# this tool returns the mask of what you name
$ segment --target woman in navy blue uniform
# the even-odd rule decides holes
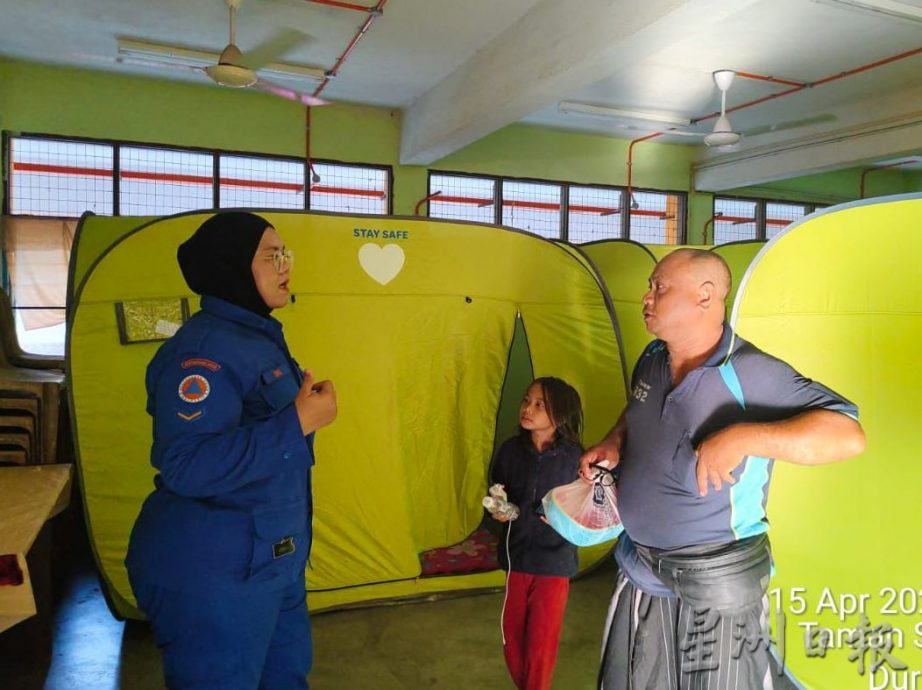
[[[162,653],[166,683],[169,689],[282,690],[305,689],[312,660],[311,634],[305,595],[304,571],[311,545],[313,433],[336,418],[336,397],[331,381],[315,383],[310,372],[303,372],[289,352],[280,324],[269,312],[288,303],[292,256],[268,222],[252,213],[226,212],[211,217],[178,250],[179,265],[190,288],[202,296],[200,309],[157,353],[147,369],[148,412],[154,418],[151,463],[158,472],[132,532],[126,562],[133,593],[148,619]]]

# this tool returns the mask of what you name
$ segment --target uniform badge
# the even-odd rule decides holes
[[[190,414],[186,414],[182,412],[177,411],[177,416],[187,422],[191,422],[203,416],[204,413],[203,410],[199,410]]]
[[[178,390],[179,397],[185,402],[190,403],[198,403],[207,398],[210,392],[210,385],[204,376],[197,374],[193,374],[185,377],[180,383]]]
[[[220,371],[221,365],[211,360],[203,358],[192,358],[185,360],[181,363],[181,367],[184,369],[195,367],[201,367],[206,368],[212,371]]]

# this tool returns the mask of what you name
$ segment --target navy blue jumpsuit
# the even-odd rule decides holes
[[[312,662],[310,626],[306,608],[304,571],[311,544],[311,478],[313,434],[304,437],[294,404],[304,374],[288,351],[279,322],[207,294],[201,298],[201,309],[157,353],[147,369],[148,411],[153,418],[152,465],[156,468],[155,489],[146,500],[132,532],[126,563],[133,591],[148,618],[164,660],[164,671],[168,687],[233,690],[307,688],[306,677]]]

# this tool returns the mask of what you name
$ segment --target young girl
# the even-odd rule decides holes
[[[508,572],[502,619],[502,628],[505,659],[515,685],[521,690],[548,690],[551,686],[561,628],[569,590],[569,578],[577,573],[577,548],[558,535],[536,511],[546,493],[553,488],[577,480],[583,419],[579,395],[573,387],[557,377],[541,377],[530,385],[520,407],[519,434],[505,442],[498,451],[492,470],[492,482],[504,485],[509,501],[519,507],[519,516],[512,520],[500,513],[493,514],[496,519],[505,523],[500,555],[501,566]]]

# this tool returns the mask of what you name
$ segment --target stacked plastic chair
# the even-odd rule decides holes
[[[64,381],[63,360],[59,358],[24,353],[18,345],[11,305],[7,295],[0,289],[0,333],[2,340],[0,351],[0,466],[48,464],[56,461]]]

